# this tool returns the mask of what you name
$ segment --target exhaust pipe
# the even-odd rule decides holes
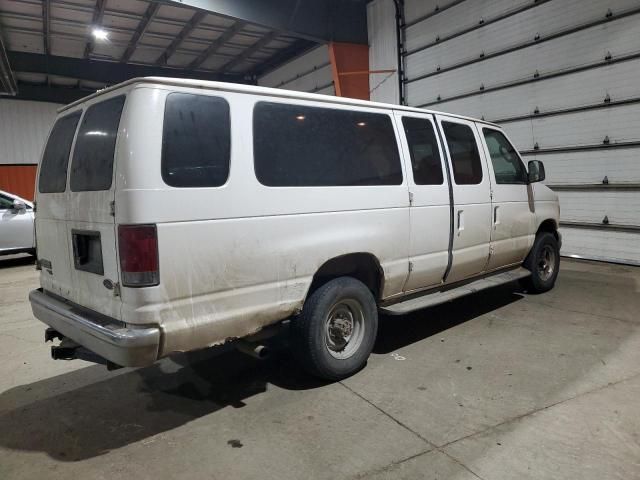
[[[266,345],[252,343],[244,340],[238,340],[236,343],[237,350],[243,353],[255,358],[259,360],[264,360],[268,358],[271,354],[270,350]]]

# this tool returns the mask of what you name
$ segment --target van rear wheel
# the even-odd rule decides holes
[[[312,293],[305,302],[301,315],[291,322],[291,344],[294,355],[311,375],[330,380],[338,380],[352,375],[364,366],[372,350],[376,338],[378,322],[377,307],[373,294],[362,282],[350,277],[340,277],[327,282]]]
[[[526,268],[531,271],[531,276],[523,279],[522,284],[530,293],[543,293],[553,288],[559,271],[559,265],[560,259],[558,241],[553,233],[543,232],[537,235],[532,248],[523,265]]]

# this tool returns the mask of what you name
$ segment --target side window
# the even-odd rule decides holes
[[[78,122],[82,112],[78,112],[58,119],[52,130],[45,148],[42,160],[39,177],[38,188],[40,193],[58,193],[66,191],[66,184],[68,164],[70,152]]]
[[[13,200],[3,195],[0,195],[0,210],[7,210],[13,208]]]
[[[451,158],[455,183],[458,185],[469,185],[481,183],[483,177],[481,161],[477,145],[473,131],[469,126],[451,122],[442,122],[443,129],[446,139]]]
[[[525,168],[516,151],[501,131],[484,128],[483,133],[488,148],[492,163],[495,176],[496,184],[527,184],[527,173]]]
[[[347,186],[370,185],[398,185],[402,183],[402,170],[393,126],[389,115],[328,108],[265,102],[258,102],[254,109],[253,127],[254,149],[254,166],[257,178],[263,185],[276,187],[287,186]]]
[[[116,140],[120,119],[126,96],[119,96],[93,105],[87,109],[82,121],[78,134],[74,150],[71,168],[70,183],[71,190],[75,192],[108,190],[111,186],[113,174],[113,168]]]
[[[428,120],[409,117],[403,117],[402,121],[410,152],[414,181],[418,185],[440,185],[444,182],[441,160],[436,137],[432,123]]]
[[[167,185],[175,187],[218,187],[226,183],[229,173],[231,141],[230,124],[230,111],[228,103],[223,98],[201,95],[177,93],[170,93],[166,99],[163,130],[161,172],[164,181]]]

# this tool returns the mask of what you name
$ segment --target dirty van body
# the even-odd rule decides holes
[[[53,358],[85,358],[115,366],[146,366],[174,352],[191,351],[242,339],[243,350],[260,356],[260,348],[251,345],[272,326],[288,320],[291,347],[304,366],[316,376],[335,379],[351,375],[365,364],[376,338],[378,313],[403,314],[518,278],[534,293],[552,289],[559,268],[558,197],[542,183],[545,168],[537,160],[525,165],[499,126],[478,120],[420,109],[251,86],[189,80],[145,78],[127,81],[62,108],[50,134],[38,171],[36,231],[40,288],[29,293],[34,315],[48,325],[46,339],[62,339],[52,350]]]

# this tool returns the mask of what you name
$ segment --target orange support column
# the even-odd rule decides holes
[[[337,96],[347,97],[366,100],[370,100],[369,89],[369,50],[368,45],[333,42],[329,44],[329,55],[332,68],[333,79]]]

